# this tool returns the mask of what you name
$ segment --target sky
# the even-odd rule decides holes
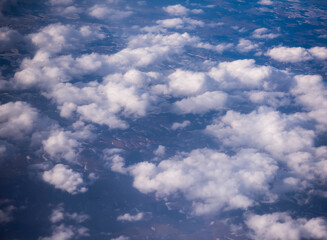
[[[188,1],[70,0],[0,0],[0,239],[52,240],[87,239],[127,240],[142,239],[227,239],[278,240],[327,239],[327,84],[326,79],[327,61],[327,3],[320,0],[218,0]]]

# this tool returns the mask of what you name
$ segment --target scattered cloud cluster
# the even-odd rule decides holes
[[[316,239],[324,239],[327,235],[327,225],[326,221],[322,218],[314,218],[310,219],[302,218],[292,218],[288,213],[282,212],[277,212],[277,213],[258,215],[252,214],[247,217],[246,224],[252,231],[251,238],[257,240],[261,239],[268,240],[274,240],[276,239],[285,240]]]
[[[278,47],[275,47],[271,49],[266,52],[266,55],[277,61],[282,62],[287,62],[294,63],[301,62],[314,59],[323,60],[327,59],[327,48],[323,47],[315,47],[308,49],[307,49],[300,47],[287,47],[282,46]]]
[[[123,221],[132,222],[139,221],[143,220],[143,219],[145,215],[143,212],[140,212],[135,215],[132,215],[128,213],[126,213],[117,217],[117,220],[120,221],[125,222]]]
[[[76,213],[67,213],[64,208],[62,203],[57,208],[53,209],[52,213],[50,217],[50,221],[52,224],[52,232],[51,236],[47,237],[42,237],[38,239],[45,240],[66,240],[80,238],[85,237],[89,237],[89,231],[90,230],[85,227],[78,225],[84,222],[89,218],[88,215]],[[74,222],[74,225],[68,225],[63,222],[68,219],[73,222]]]

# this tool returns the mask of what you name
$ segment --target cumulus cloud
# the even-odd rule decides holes
[[[288,94],[284,92],[278,92],[260,91],[250,91],[246,93],[248,96],[251,102],[252,102],[259,105],[263,105],[270,106],[276,108],[282,106],[286,106],[290,104],[290,99]]]
[[[173,123],[171,127],[172,130],[182,129],[190,125],[191,123],[190,121],[186,120],[180,123],[178,122]]]
[[[96,39],[100,39],[104,38],[104,35],[96,30],[88,26],[84,26],[77,30],[74,26],[68,25],[56,24],[52,24],[43,28],[37,33],[30,34],[29,37],[34,45],[39,49],[52,53],[56,53],[60,52],[65,49],[73,49],[79,46],[83,41],[81,40],[87,41],[91,41]]]
[[[35,127],[35,125],[38,120],[38,111],[25,102],[18,101],[16,102],[11,102],[4,104],[0,105],[0,136],[1,138],[22,139],[28,135],[32,133],[32,132]]]
[[[327,89],[324,84],[322,76],[316,75],[298,75],[294,77],[295,83],[291,91],[291,92],[296,98],[297,103],[305,107],[308,112],[308,116],[314,119],[319,123],[319,127],[324,131],[327,127]]]
[[[253,32],[252,37],[260,39],[273,39],[279,36],[279,34],[270,33],[268,29],[266,28],[259,28],[257,29]]]
[[[284,47],[276,47],[267,51],[266,55],[274,59],[275,60],[282,62],[289,62],[293,63],[309,60],[313,59],[312,58],[312,57],[308,52],[307,50],[301,47],[290,47],[292,48]]]
[[[214,124],[207,126],[206,133],[210,134],[219,139],[224,145],[236,148],[245,147],[255,148],[266,151],[274,156],[280,157],[284,154],[296,152],[302,150],[307,150],[313,147],[314,131],[301,127],[301,123],[304,124],[307,119],[303,114],[295,114],[287,115],[266,107],[260,107],[259,109],[248,114],[243,114],[230,110]]]
[[[269,66],[260,66],[256,65],[254,60],[250,59],[243,60],[238,60],[230,62],[219,62],[218,67],[214,67],[208,72],[209,76],[219,83],[219,87],[225,89],[253,88],[264,87],[268,85],[267,80],[271,80],[271,78],[274,72],[273,68]]]
[[[155,155],[158,156],[163,156],[164,155],[166,150],[165,146],[161,145],[158,146],[158,147],[154,152]]]
[[[188,113],[198,114],[198,113],[202,114],[213,110],[219,110],[224,108],[227,98],[227,94],[223,92],[219,91],[215,91],[211,92],[206,92],[203,94],[197,96],[185,98],[181,100],[174,103],[175,111],[176,109],[177,113],[183,114]]]
[[[132,12],[130,11],[124,11],[116,9],[111,8],[106,6],[106,5],[97,4],[95,5],[89,9],[89,15],[95,18],[103,20],[109,19],[112,20],[116,20],[123,19],[132,15]]]
[[[66,226],[65,224],[61,224],[61,225],[51,227],[53,228],[51,236],[47,237],[42,237],[39,239],[44,240],[69,240],[69,239],[85,237],[89,236],[88,229],[84,227],[75,227],[71,225]]]
[[[247,217],[246,221],[246,225],[250,228],[252,232],[251,237],[256,240],[273,240],[277,239],[282,240],[289,240],[312,239],[324,239],[327,235],[327,225],[326,221],[322,218],[314,218],[310,219],[302,218],[292,218],[288,213],[282,212],[278,212],[276,213],[260,215],[251,214]]]
[[[174,28],[179,29],[187,27],[189,28],[200,27],[204,26],[204,22],[200,20],[196,20],[189,18],[186,17],[182,18],[175,18],[160,20],[156,21],[157,24],[162,28]],[[144,30],[148,29],[150,28],[146,28]],[[157,31],[160,29],[156,29]]]
[[[125,222],[123,221],[131,222],[140,221],[144,219],[145,214],[142,212],[137,213],[136,215],[132,215],[128,213],[126,213],[117,217],[117,220],[120,221]]]
[[[314,47],[308,50],[310,54],[316,58],[318,58],[320,60],[326,60],[327,58],[327,48],[325,47]]]
[[[194,215],[201,215],[224,210],[237,209],[245,209],[255,204],[255,202],[265,199],[273,200],[276,197],[269,193],[269,185],[275,175],[277,168],[275,161],[264,154],[258,153],[252,150],[248,149],[241,150],[238,154],[231,156],[209,149],[198,149],[188,153],[178,154],[170,159],[162,161],[157,165],[149,162],[142,162],[128,167],[129,174],[134,177],[134,181],[133,185],[142,193],[155,193],[157,197],[161,198],[172,197],[176,194],[181,193],[188,200],[192,202],[192,207]]]
[[[258,3],[262,5],[272,5],[273,3],[273,1],[269,0],[260,0]]]
[[[259,45],[255,43],[252,42],[252,41],[245,39],[241,38],[243,39],[240,39],[238,45],[237,43],[236,49],[240,52],[245,53],[243,52],[247,52],[258,49]]]
[[[74,194],[86,192],[87,190],[84,183],[82,174],[77,172],[75,172],[67,166],[62,164],[57,164],[51,169],[43,173],[42,177],[44,181],[52,185],[56,188],[67,192],[71,194]]]
[[[185,7],[180,4],[176,4],[178,5],[171,5],[163,8],[168,14],[178,16],[182,16],[187,15],[190,10],[189,9]]]
[[[112,171],[117,172],[124,174],[128,171],[125,168],[125,160],[120,154],[124,150],[120,149],[114,148],[112,149],[106,149],[103,151],[104,155],[104,159],[106,162],[106,164],[104,164],[112,170]]]

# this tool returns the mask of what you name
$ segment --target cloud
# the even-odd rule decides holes
[[[140,212],[135,215],[131,215],[128,213],[126,213],[123,215],[118,216],[117,219],[119,221],[126,222],[124,221],[132,222],[139,221],[143,220],[145,214],[142,212]]]
[[[305,61],[313,59],[312,58],[312,57],[308,51],[304,48],[300,47],[285,47],[281,46],[283,47],[276,47],[271,49],[267,51],[266,55],[272,58],[277,61],[284,62],[289,62],[293,63]]]
[[[125,168],[125,159],[119,154],[122,153],[122,149],[112,148],[114,149],[106,149],[103,151],[104,157],[105,162],[106,160],[105,166],[109,167],[112,171],[117,172],[122,174],[126,174],[127,172],[127,170]]]
[[[327,48],[325,47],[313,47],[308,50],[310,54],[316,58],[318,58],[320,60],[326,60],[327,58]]]
[[[89,236],[88,229],[84,227],[75,227],[71,225],[67,226],[64,224],[62,224],[58,226],[53,226],[53,228],[52,235],[49,237],[42,237],[38,239],[43,240],[69,240],[69,239],[85,237]]]
[[[118,20],[123,19],[128,17],[133,14],[132,13],[131,11],[124,11],[107,7],[106,5],[97,4],[95,5],[89,9],[89,15],[95,18],[103,20],[109,19],[112,20]]]
[[[175,18],[160,20],[156,21],[160,28],[174,28],[179,29],[187,27],[190,28],[198,27],[202,27],[204,26],[204,22],[199,20],[195,20],[190,18],[183,17],[185,18]],[[159,29],[151,28],[154,30],[159,31]],[[149,28],[144,28],[144,30],[148,29],[152,29],[148,27]]]
[[[2,209],[0,209],[0,224],[2,225],[10,222],[14,220],[13,213],[13,212],[16,208],[15,206],[11,205],[7,205],[6,207],[2,206]]]
[[[158,156],[163,156],[164,155],[166,150],[165,146],[159,145],[158,147],[154,152],[155,155]]]
[[[291,92],[296,98],[296,102],[304,107],[308,111],[308,115],[319,123],[318,127],[322,130],[327,130],[327,118],[326,120],[327,112],[327,89],[323,82],[323,78],[319,75],[298,75],[294,77],[295,83],[292,89],[291,88]]]
[[[260,0],[258,3],[262,5],[272,5],[273,3],[273,1],[269,0]]]
[[[251,102],[252,102],[259,105],[263,105],[270,106],[274,108],[280,107],[281,106],[285,106],[289,105],[291,100],[290,101],[289,94],[288,94],[284,92],[277,92],[259,91],[250,91],[246,93],[248,96]]]
[[[98,39],[103,39],[104,35],[96,30],[88,26],[84,26],[77,30],[74,26],[68,25],[56,24],[52,24],[43,28],[37,33],[30,34],[28,37],[30,38],[32,42],[37,48],[50,53],[57,53],[63,50],[68,49],[72,49],[76,48],[86,41],[90,41]]]
[[[203,94],[197,96],[185,98],[181,100],[174,103],[174,106],[177,113],[182,114],[189,113],[198,114],[198,113],[202,114],[208,112],[208,111],[217,110],[223,109],[227,100],[227,94],[223,92],[219,91],[215,91],[211,92],[206,92]]]
[[[82,174],[75,172],[67,166],[62,164],[57,164],[51,169],[43,173],[42,177],[44,181],[52,185],[56,188],[67,192],[71,194],[73,194],[82,193],[87,191],[87,187],[86,189],[83,179]]]
[[[92,140],[94,135],[92,133],[89,126],[85,126],[83,122],[77,122],[72,125],[75,129],[74,133],[71,131],[67,131],[60,129],[54,129],[50,131],[48,138],[42,141],[44,151],[53,159],[58,161],[63,159],[70,162],[75,162],[81,147],[80,140]]]
[[[165,12],[166,11],[169,15],[182,16],[187,15],[190,10],[180,4],[176,4],[178,5],[171,5],[163,8]]]
[[[126,236],[122,236],[124,235],[120,236],[116,238],[111,238],[111,240],[129,240],[130,238]]]
[[[273,39],[278,37],[279,35],[280,34],[269,33],[269,30],[266,28],[259,28],[257,29],[253,32],[252,37],[260,39]]]
[[[128,167],[129,174],[134,177],[133,186],[143,193],[150,193],[154,192],[158,198],[172,197],[180,193],[188,200],[192,202],[193,215],[203,215],[224,210],[237,209],[245,209],[254,205],[256,201],[267,199],[273,200],[276,197],[269,193],[269,185],[275,176],[277,168],[275,161],[264,154],[258,153],[253,150],[247,149],[242,150],[234,156],[229,156],[223,153],[208,149],[198,149],[188,153],[183,153],[176,155],[170,159],[161,161],[158,165],[147,162],[142,162]]]
[[[74,212],[75,213],[71,213],[65,212],[65,210],[63,206],[63,204],[59,204],[52,212],[49,218],[51,223],[54,224],[56,224],[65,220],[66,219],[72,220],[73,221],[77,223],[82,223],[88,219],[89,217],[88,215]]]
[[[5,104],[0,105],[0,136],[1,138],[22,139],[31,134],[36,125],[36,123],[38,120],[38,111],[25,102],[18,101],[16,102],[9,102]]]
[[[23,41],[23,38],[18,32],[7,27],[1,27],[0,30],[0,52],[7,51],[8,51],[12,48],[16,48],[18,43]]]
[[[265,240],[273,240],[277,239],[282,240],[289,240],[312,239],[323,239],[327,234],[327,225],[326,221],[322,218],[314,218],[310,219],[302,218],[292,218],[288,213],[280,212],[275,213],[260,215],[251,214],[247,217],[246,221],[246,225],[250,228],[252,233],[250,237],[256,240],[260,239]]]
[[[307,120],[306,116],[302,114],[293,114],[287,115],[266,107],[260,107],[259,109],[248,114],[242,114],[231,110],[227,112],[225,116],[217,119],[217,123],[207,126],[205,132],[217,138],[223,144],[237,149],[240,147],[244,147],[255,148],[262,151],[263,150],[277,157],[281,157],[285,154],[292,153],[302,150],[309,150],[313,147],[314,131],[301,127]]]
[[[190,125],[191,123],[190,121],[186,120],[181,123],[177,122],[176,122],[172,124],[171,129],[173,130],[182,129]]]
[[[272,78],[275,71],[272,67],[268,66],[260,66],[256,65],[254,60],[250,59],[243,60],[238,60],[230,62],[220,62],[217,67],[213,67],[208,73],[211,78],[218,82],[220,88],[225,89],[239,89],[254,88],[263,87],[268,85],[268,81]]]
[[[252,42],[252,41],[245,39],[241,38],[243,39],[240,39],[238,44],[237,44],[236,48],[238,51],[243,53],[252,51],[253,50],[258,49],[259,45],[255,43]]]
[[[73,3],[73,0],[49,0],[49,3],[52,5],[68,5]]]

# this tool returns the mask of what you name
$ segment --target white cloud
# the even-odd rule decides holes
[[[313,47],[308,50],[310,54],[316,58],[318,58],[320,60],[326,60],[327,58],[327,48],[325,47]]]
[[[162,28],[174,28],[179,29],[187,27],[190,28],[198,27],[202,27],[204,26],[204,22],[199,20],[195,20],[190,18],[183,17],[185,18],[175,18],[160,20],[156,21],[157,24]],[[153,30],[159,31],[159,29],[157,29],[153,28]],[[144,28],[144,30],[148,29],[152,29],[148,27],[149,28]]]
[[[176,4],[178,5],[171,5],[163,8],[168,14],[178,16],[182,16],[187,15],[190,10],[189,9],[185,7],[180,4]]]
[[[75,239],[78,238],[85,237],[89,236],[88,229],[84,227],[75,227],[71,225],[66,226],[65,224],[62,224],[58,226],[53,226],[53,228],[52,235],[49,237],[42,237],[38,239],[43,240],[69,240],[75,238]]]
[[[290,99],[287,93],[281,92],[277,92],[259,91],[251,91],[246,93],[248,96],[251,102],[252,102],[259,105],[263,105],[270,106],[276,108],[282,106],[286,106],[290,104]]]
[[[117,220],[120,221],[124,222],[125,221],[132,222],[139,221],[143,220],[143,219],[145,215],[143,212],[140,212],[135,215],[132,215],[128,213],[126,213],[117,217]]]
[[[268,81],[272,76],[274,72],[274,68],[267,66],[260,66],[256,65],[254,60],[250,59],[243,60],[238,60],[231,62],[220,62],[217,67],[213,67],[208,73],[210,77],[211,77],[219,83],[219,87],[225,89],[253,88],[264,87],[268,85]]]
[[[295,81],[295,84],[291,90],[291,92],[296,98],[297,103],[303,105],[308,112],[308,116],[314,119],[320,124],[317,126],[323,130],[327,129],[327,89],[324,84],[322,76],[316,75],[298,75],[294,77]]]
[[[104,155],[104,159],[106,162],[106,164],[104,164],[112,170],[112,171],[117,172],[123,174],[124,174],[128,171],[125,168],[125,159],[119,155],[123,151],[120,149],[114,148],[112,149],[106,149],[103,151]]]
[[[67,166],[62,164],[57,164],[51,169],[43,173],[42,177],[44,181],[54,186],[55,188],[60,189],[69,193],[72,194],[82,193],[87,191],[87,188],[83,185],[85,185],[83,179],[82,174],[75,172]]]
[[[189,96],[196,95],[204,91],[206,87],[206,76],[204,73],[198,72],[185,71],[180,69],[177,69],[176,71],[168,76],[169,79],[168,90],[173,96]]]
[[[38,111],[25,102],[18,101],[16,102],[11,102],[4,104],[0,105],[0,137],[3,138],[21,139],[32,133],[32,131],[35,127],[36,123],[38,120]]]
[[[109,19],[112,20],[116,20],[123,19],[128,17],[133,14],[132,13],[131,11],[124,11],[107,7],[106,5],[97,4],[95,5],[89,9],[89,15],[95,18],[103,20]]]
[[[180,114],[191,113],[195,114],[199,113],[202,114],[208,112],[208,111],[217,110],[223,109],[227,100],[227,94],[223,92],[219,91],[214,91],[212,92],[206,92],[203,94],[192,97],[185,98],[181,100],[174,103],[175,110]]]
[[[65,220],[66,219],[68,219],[76,222],[77,223],[82,223],[88,219],[89,217],[88,215],[74,212],[75,213],[69,213],[65,212],[65,210],[63,206],[63,204],[59,204],[52,212],[49,218],[51,223],[54,224],[56,224]]]
[[[217,138],[226,146],[234,147],[236,150],[240,147],[246,147],[255,148],[261,151],[264,150],[276,157],[281,157],[285,154],[292,153],[303,150],[310,150],[313,146],[314,131],[301,128],[301,123],[304,124],[307,119],[303,114],[294,114],[289,115],[283,114],[270,108],[260,107],[259,109],[248,114],[242,114],[231,110],[226,113],[226,115],[217,120],[217,123],[212,125],[207,126],[205,132]]]
[[[253,32],[252,37],[260,39],[273,39],[279,36],[279,34],[269,33],[269,30],[266,28],[259,28],[257,29]]]
[[[165,146],[161,145],[158,146],[158,147],[154,152],[155,155],[158,156],[163,156],[164,155],[166,150]]]
[[[60,52],[65,49],[72,49],[76,48],[86,41],[91,41],[97,39],[101,39],[105,36],[92,28],[87,26],[84,26],[77,30],[74,26],[68,25],[56,24],[52,24],[43,28],[37,33],[30,34],[29,37],[34,45],[43,50],[52,53],[56,53]]]
[[[312,239],[324,239],[327,235],[327,225],[326,221],[322,218],[314,218],[310,219],[302,218],[292,218],[288,213],[278,212],[277,213],[258,215],[250,214],[252,215],[247,216],[246,223],[247,225],[252,231],[251,237],[256,240],[289,240]]]
[[[280,46],[282,47],[276,47],[271,49],[267,51],[266,55],[272,58],[277,61],[284,62],[289,62],[293,63],[300,62],[313,59],[312,58],[312,57],[308,51],[304,48],[300,47],[286,47]]]
[[[186,120],[181,123],[177,122],[176,122],[172,124],[171,129],[173,130],[182,129],[190,125],[191,123],[190,121]]]
[[[207,149],[198,149],[188,153],[183,153],[175,156],[170,159],[162,161],[157,165],[147,162],[142,162],[128,167],[129,172],[134,178],[133,186],[143,193],[149,193],[153,192],[160,198],[172,197],[178,193],[182,193],[185,198],[192,202],[193,214],[200,215],[231,209],[245,209],[254,205],[256,201],[267,199],[273,200],[275,197],[269,193],[269,184],[272,181],[277,169],[276,163],[266,155],[258,153],[252,150],[242,150],[236,155],[231,157],[219,152]]]
[[[129,240],[130,238],[126,236],[122,236],[124,235],[120,236],[116,238],[111,238],[111,240]]]
[[[270,0],[260,0],[258,3],[262,5],[271,5],[274,3]]]
[[[259,45],[255,43],[252,42],[252,41],[245,39],[241,38],[243,39],[240,39],[238,45],[237,44],[236,48],[238,51],[244,53],[242,52],[247,52],[258,49]]]

